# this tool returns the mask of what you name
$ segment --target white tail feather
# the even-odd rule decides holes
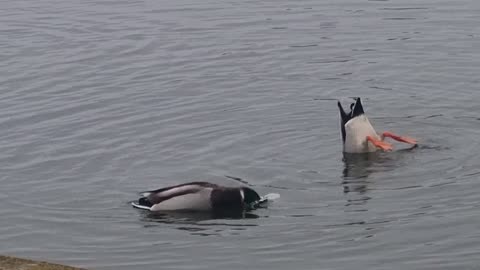
[[[134,202],[131,202],[131,205],[136,208],[146,210],[151,210],[151,207],[140,205]]]

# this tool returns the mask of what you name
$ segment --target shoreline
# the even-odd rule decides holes
[[[21,258],[9,256],[0,255],[0,270],[86,270],[86,269],[63,265],[54,263],[50,263],[45,261],[39,261]]]

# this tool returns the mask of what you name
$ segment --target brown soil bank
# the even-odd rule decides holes
[[[0,270],[86,270],[78,268],[45,262],[42,262],[19,258],[7,256],[0,256]]]

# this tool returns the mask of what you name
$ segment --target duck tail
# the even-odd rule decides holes
[[[131,202],[132,206],[139,209],[150,210],[153,204],[146,198],[141,198],[137,201],[139,202]]]

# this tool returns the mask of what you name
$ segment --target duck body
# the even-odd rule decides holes
[[[346,137],[344,142],[343,151],[347,153],[364,153],[375,152],[377,151],[377,147],[367,140],[367,136],[370,136],[378,140],[382,140],[373,127],[370,122],[367,116],[364,114],[351,119],[345,124]]]
[[[339,101],[337,104],[340,111],[341,121],[341,129],[343,145],[343,153],[368,153],[375,152],[379,149],[386,151],[390,151],[394,148],[392,145],[383,140],[387,137],[391,138],[397,141],[415,145],[417,144],[416,140],[411,138],[397,135],[390,132],[383,132],[382,134],[378,134],[373,127],[365,113],[360,97],[356,97],[355,102],[350,105],[351,112],[346,113]]]
[[[254,208],[255,204],[261,200],[260,196],[252,189],[248,187],[226,187],[206,182],[190,182],[188,183],[172,186],[150,191],[142,192],[142,197],[138,199],[138,202],[133,202],[132,206],[138,208],[157,212],[158,211],[219,211],[242,210],[247,210]]]

